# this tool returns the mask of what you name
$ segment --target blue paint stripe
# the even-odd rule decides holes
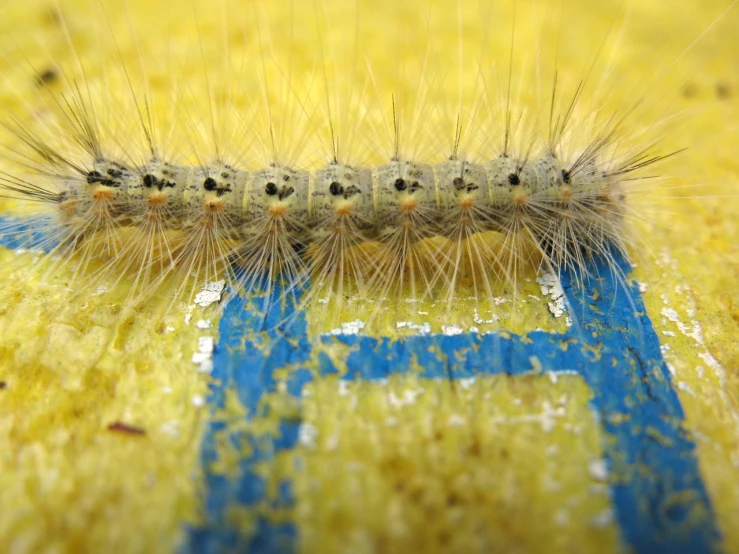
[[[334,340],[357,347],[345,362],[349,370],[344,379],[376,379],[406,371],[412,358],[423,368],[423,377],[456,379],[483,374],[519,374],[529,369],[531,356],[537,356],[544,370],[574,369],[585,379],[593,394],[592,405],[607,436],[603,448],[613,478],[612,491],[617,519],[624,541],[637,552],[693,553],[718,552],[720,538],[708,496],[699,473],[694,444],[683,427],[684,414],[659,349],[659,341],[646,314],[639,291],[633,286],[627,291],[611,278],[598,279],[598,294],[585,297],[565,274],[563,284],[570,306],[582,325],[563,334],[532,332],[523,337],[496,335],[419,336],[397,341],[356,336],[323,338],[320,345],[308,342],[305,321],[299,314],[288,335],[278,338],[271,349],[265,349],[265,336],[247,340],[247,330],[259,329],[262,322],[241,298],[228,303],[220,324],[220,340],[214,357],[216,384],[211,391],[210,404],[223,407],[226,389],[235,390],[253,418],[263,395],[276,389],[274,370],[289,364],[294,367],[287,384],[289,392],[297,397],[312,375],[307,366],[313,348],[324,348]],[[209,470],[216,457],[216,435],[224,430],[224,423],[212,422],[202,445],[202,460],[206,473],[206,525],[190,531],[185,552],[220,552],[245,548],[258,553],[289,552],[295,548],[297,531],[291,523],[277,525],[259,517],[250,532],[234,527],[227,519],[228,508],[237,505],[253,506],[265,500],[265,482],[255,471],[256,464],[272,458],[276,451],[293,448],[297,442],[298,422],[282,422],[278,439],[257,439],[230,433],[232,441],[247,439],[256,454],[242,461],[240,476],[233,482]],[[0,231],[14,226],[14,233],[0,233],[0,243],[8,248],[37,248],[45,238],[39,226],[0,216]],[[277,505],[289,506],[293,500],[289,482],[284,484]],[[320,373],[337,372],[328,356],[319,354]],[[294,308],[288,306],[284,312],[276,309],[268,314],[268,325],[278,321]],[[561,341],[578,340],[584,347],[561,349]],[[441,359],[430,352],[443,352]]]
[[[21,248],[31,249],[32,248],[53,248],[55,244],[48,243],[48,236],[45,231],[53,226],[53,219],[49,216],[38,216],[34,218],[21,219],[0,214],[0,245],[13,250]]]
[[[296,398],[311,377],[308,367],[312,347],[322,350],[335,341],[356,347],[346,359],[347,373],[342,379],[377,379],[408,371],[412,358],[423,370],[422,377],[452,379],[504,373],[519,374],[529,371],[532,355],[538,358],[544,370],[574,369],[586,381],[593,393],[591,404],[607,436],[602,447],[612,476],[612,498],[622,538],[634,551],[644,553],[697,553],[718,551],[720,538],[711,505],[701,478],[694,446],[683,427],[684,414],[659,349],[659,340],[646,313],[639,291],[632,285],[627,292],[617,280],[607,277],[597,280],[599,294],[584,296],[568,275],[563,276],[563,288],[580,324],[562,335],[536,331],[523,336],[502,334],[410,337],[402,340],[357,336],[325,337],[316,345],[307,341],[305,321],[299,315],[288,336],[279,339],[266,354],[262,349],[264,338],[246,339],[247,331],[259,328],[252,312],[239,298],[230,302],[221,321],[214,376],[220,380],[210,399],[214,406],[222,406],[224,389],[233,388],[253,418],[262,394],[276,390],[275,369],[290,364],[295,367],[287,386]],[[233,550],[241,539],[251,553],[291,552],[297,548],[297,531],[291,524],[274,525],[262,517],[252,535],[227,526],[226,507],[236,505],[254,506],[264,499],[264,480],[254,470],[254,464],[296,444],[297,423],[285,424],[283,436],[260,446],[258,456],[243,460],[240,477],[229,485],[213,473],[206,473],[207,524],[192,531],[186,551],[212,553]],[[213,425],[202,450],[205,467],[215,458],[212,435],[220,427]],[[327,355],[318,354],[320,374],[338,372]],[[293,501],[290,485],[286,482],[279,502],[287,506]],[[585,347],[561,348],[561,341],[577,341]],[[282,316],[277,313],[269,315],[275,322]]]

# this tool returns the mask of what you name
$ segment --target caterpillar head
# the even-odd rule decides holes
[[[435,167],[437,182],[442,207],[453,207],[466,211],[489,204],[488,184],[485,167],[457,159],[450,159]]]
[[[566,170],[560,160],[554,154],[547,154],[538,158],[534,164],[533,167],[537,177],[535,188],[535,192],[542,192],[551,193],[555,195],[559,193],[563,187],[568,187],[570,183],[568,170]]]
[[[256,172],[247,193],[248,198],[249,210],[253,217],[262,217],[260,216],[299,218],[307,216],[308,210],[308,197],[309,173],[305,171],[292,169],[288,167],[276,164],[271,165]]]
[[[173,165],[158,158],[154,158],[146,164],[136,170],[136,174],[131,178],[126,189],[127,198],[136,205],[144,205],[144,209],[163,207],[171,207],[181,201],[187,181],[188,169],[184,167]]]
[[[109,203],[114,203],[121,200],[124,194],[128,183],[132,175],[130,170],[125,166],[115,161],[104,159],[98,159],[93,164],[93,168],[86,175],[87,188],[86,192],[92,202]]]
[[[148,205],[152,207],[168,204],[168,205],[180,200],[184,192],[187,172],[184,168],[170,164],[160,159],[154,158],[145,166],[141,176],[141,189],[142,195]]]
[[[335,217],[339,218],[346,217],[352,218],[361,226],[371,225],[372,215],[374,210],[372,196],[372,177],[370,168],[357,168],[350,166],[338,164],[332,164],[316,171],[314,191],[311,196],[312,206],[312,213],[320,220]]]
[[[375,171],[378,218],[382,221],[391,220],[400,216],[411,216],[420,211],[436,208],[436,198],[433,171],[430,165],[416,164],[410,161],[393,160],[379,167]]]
[[[221,161],[211,164],[191,171],[185,191],[185,203],[189,208],[203,211],[210,214],[214,214],[222,212],[237,213],[243,211],[244,195],[249,174]]]
[[[538,180],[536,172],[530,163],[513,158],[502,154],[488,163],[486,168],[492,204],[497,207],[511,207],[515,209],[526,205],[530,199],[530,195],[536,192]]]

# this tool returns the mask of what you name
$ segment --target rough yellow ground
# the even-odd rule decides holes
[[[107,296],[73,297],[66,288],[70,275],[62,271],[51,283],[43,284],[27,268],[32,256],[0,251],[0,430],[0,543],[17,552],[172,551],[182,538],[182,525],[199,518],[199,453],[207,412],[201,405],[209,380],[189,360],[203,331],[184,321],[186,307],[163,319],[157,305],[122,320]],[[342,395],[331,378],[315,382],[305,400],[304,418],[318,433],[298,447],[306,469],[296,475],[296,519],[305,551],[327,540],[402,550],[461,548],[454,531],[466,525],[485,525],[490,538],[514,551],[577,551],[576,545],[617,549],[617,533],[603,485],[581,480],[583,474],[599,475],[599,429],[587,404],[588,390],[573,376],[552,384],[546,377],[483,379],[468,388],[397,378],[386,384],[358,384]],[[625,27],[617,6],[579,0],[568,2],[560,28],[559,70],[573,82],[583,75],[608,30],[613,37],[599,59],[613,63],[615,77],[603,82],[609,104],[634,103],[634,91],[647,82],[646,106],[661,116],[679,112],[686,122],[667,135],[664,148],[692,147],[668,166],[669,173],[705,186],[680,188],[659,197],[660,206],[649,213],[657,222],[635,276],[647,285],[644,296],[670,365],[699,453],[701,469],[729,551],[739,550],[739,482],[735,477],[739,460],[739,347],[739,267],[736,138],[737,105],[733,98],[739,86],[731,55],[738,50],[735,9],[682,57],[681,53],[726,6],[726,2],[695,2],[676,10],[670,1],[629,2]],[[223,41],[222,12],[195,1],[186,7],[131,1],[128,9],[142,53],[155,86],[168,87],[167,52],[190,63],[175,70],[181,79],[202,83],[203,64],[218,73],[217,51],[199,49],[199,42]],[[43,68],[54,62],[74,68],[54,4],[22,2],[0,8],[0,97],[3,120],[26,100],[37,106],[32,67]],[[370,57],[378,75],[392,72],[398,56],[425,51],[431,36],[435,69],[456,63],[456,4],[437,6],[427,30],[424,9],[413,3],[383,6],[361,6],[361,53]],[[86,2],[64,3],[66,25],[82,57],[89,56],[88,77],[97,79],[119,54],[98,47],[101,35],[114,35],[126,65],[138,66],[126,10],[111,3],[104,18]],[[312,74],[317,37],[311,3],[229,6],[242,19],[265,14],[270,28],[293,35],[304,47],[276,54],[299,75]],[[506,73],[511,7],[493,13],[482,29],[475,2],[461,10],[470,43],[485,37],[501,55],[494,61]],[[518,8],[517,44],[536,43],[549,3]],[[353,9],[327,2],[335,37],[353,34]],[[364,488],[362,494],[348,494],[341,510],[332,505],[338,483]],[[389,28],[395,36],[398,25],[407,30],[401,53],[385,47]],[[145,431],[143,435],[108,429],[116,421]],[[235,30],[225,40],[234,50],[247,39]],[[351,473],[354,462],[363,464],[365,481],[359,482]],[[419,478],[403,480],[410,467],[422,467]],[[532,65],[536,53],[530,50],[516,63]],[[212,312],[195,312],[190,321],[212,318]],[[340,51],[336,58],[344,64],[352,52]],[[424,532],[431,521],[436,534]],[[388,403],[389,393],[402,400]],[[361,509],[374,515],[365,521]],[[112,298],[122,298],[125,285]],[[401,401],[414,394],[415,403]]]
[[[603,462],[599,457],[602,436],[586,405],[591,393],[578,376],[563,376],[553,381],[547,376],[515,377],[498,376],[458,383],[394,376],[386,383],[342,383],[328,377],[309,386],[304,401],[304,422],[301,445],[287,457],[297,456],[303,469],[295,475],[296,514],[303,552],[350,550],[354,552],[536,552],[548,543],[548,551],[569,552],[617,551],[617,537]]]

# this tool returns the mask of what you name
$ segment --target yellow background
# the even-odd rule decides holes
[[[51,278],[31,268],[35,256],[0,250],[0,445],[0,543],[18,552],[48,552],[173,550],[184,538],[183,525],[201,520],[199,455],[208,418],[224,418],[233,426],[244,425],[243,408],[233,398],[224,413],[210,414],[202,404],[210,379],[190,362],[199,337],[218,329],[214,309],[195,308],[187,325],[184,306],[165,315],[154,303],[131,316],[119,315],[125,283],[110,295],[72,295],[69,268],[56,269]],[[514,94],[521,103],[542,111],[555,65],[564,91],[571,91],[593,66],[583,110],[600,104],[630,107],[643,98],[627,125],[662,137],[660,150],[689,149],[658,169],[670,177],[661,190],[649,189],[643,205],[651,224],[644,227],[635,278],[646,285],[644,296],[698,448],[700,467],[728,551],[739,550],[739,480],[739,384],[738,380],[739,282],[737,140],[736,9],[711,26],[728,5],[724,2],[598,2],[574,0],[564,5],[520,2],[515,11]],[[590,393],[578,377],[534,377],[481,379],[460,395],[443,384],[399,377],[386,384],[358,384],[342,395],[331,378],[316,379],[303,403],[303,418],[321,437],[277,458],[275,475],[295,478],[295,513],[273,515],[296,520],[303,549],[351,544],[362,550],[474,551],[462,532],[483,521],[504,551],[594,551],[620,547],[607,491],[599,475],[601,432],[587,403]],[[321,60],[331,56],[337,66],[324,69],[329,76],[370,66],[378,85],[368,96],[387,107],[391,94],[411,114],[418,89],[410,85],[418,75],[429,77],[438,95],[427,102],[448,102],[453,114],[457,90],[468,106],[479,100],[478,62],[497,68],[500,79],[490,79],[492,104],[500,105],[508,71],[514,5],[481,9],[478,3],[365,2],[222,3],[194,2],[184,5],[132,1],[121,4],[17,2],[0,10],[0,103],[3,118],[44,119],[56,95],[69,90],[75,79],[88,81],[111,133],[136,142],[129,91],[119,67],[127,66],[137,87],[142,70],[148,77],[163,126],[192,110],[207,119],[203,90],[222,100],[232,90],[253,91],[257,107],[270,99],[282,107],[278,154],[291,160],[298,106],[281,98],[287,89],[274,68],[289,68],[296,92],[321,98]],[[244,453],[224,443],[217,470],[229,473]],[[394,510],[408,514],[408,527],[384,536],[387,518]],[[47,67],[60,67],[65,78],[41,88],[33,80]],[[189,146],[202,146],[203,122],[196,117],[178,136],[195,135]],[[142,436],[107,430],[116,420],[146,430]],[[246,529],[255,514],[235,506],[230,517]],[[370,460],[360,483],[349,468],[356,459]],[[398,452],[393,464],[374,464],[373,452]],[[232,127],[226,111],[217,113],[226,146]],[[308,131],[325,125],[320,116],[299,120]],[[249,423],[257,433],[274,426],[274,420]],[[371,517],[361,511],[351,490],[360,491]],[[237,84],[223,84],[228,58]],[[412,402],[388,402],[422,388]],[[210,318],[213,328],[206,332],[192,324]],[[173,91],[184,91],[173,109],[167,101]],[[524,305],[518,326],[532,326]],[[295,473],[292,457],[301,457],[305,471]],[[560,408],[547,424],[539,414]],[[345,119],[351,120],[359,108],[349,105]],[[417,133],[445,133],[432,126]],[[444,424],[455,413],[460,425]],[[298,162],[315,165],[320,155]]]

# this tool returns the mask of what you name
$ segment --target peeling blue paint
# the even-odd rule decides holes
[[[299,313],[287,336],[277,339],[270,351],[262,351],[264,337],[247,341],[245,329],[254,329],[254,315],[240,298],[228,303],[220,327],[221,338],[216,352],[214,376],[219,380],[212,393],[211,404],[222,407],[224,390],[232,387],[253,416],[263,395],[276,389],[274,370],[289,364],[293,367],[288,388],[296,398],[313,374],[307,368],[313,347],[322,350],[335,341],[353,347],[346,361],[347,371],[341,379],[384,379],[391,374],[408,371],[412,359],[422,370],[421,377],[455,379],[503,373],[514,375],[531,372],[531,358],[535,355],[543,371],[575,371],[587,382],[593,394],[591,404],[609,440],[603,442],[604,453],[612,479],[612,496],[618,525],[625,545],[640,553],[698,553],[718,551],[720,539],[711,504],[701,478],[694,445],[683,427],[684,414],[661,354],[658,338],[647,315],[637,287],[624,284],[600,267],[606,277],[589,282],[599,293],[585,296],[570,275],[563,275],[562,283],[572,312],[578,315],[579,325],[559,335],[536,330],[524,336],[496,334],[424,335],[397,340],[362,336],[327,336],[312,344],[307,339],[305,321]],[[295,447],[298,423],[292,421],[277,440],[267,442],[256,456],[243,460],[239,479],[225,487],[222,477],[207,473],[208,523],[192,532],[186,551],[214,553],[236,549],[239,533],[225,522],[226,507],[238,504],[253,506],[264,497],[264,481],[254,470],[255,464],[281,450]],[[297,531],[292,524],[273,525],[263,517],[243,546],[251,553],[291,552],[297,548]],[[212,436],[218,426],[214,424],[202,449],[205,468],[215,459]],[[327,354],[318,352],[318,371],[322,374],[339,372]],[[288,506],[292,500],[289,483],[285,483],[280,502]],[[563,341],[572,341],[568,348],[561,347]],[[279,320],[279,314],[271,314],[272,321]],[[624,272],[629,266],[620,260]]]

